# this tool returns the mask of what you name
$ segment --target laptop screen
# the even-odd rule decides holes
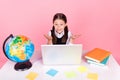
[[[43,64],[80,64],[81,63],[82,49],[82,44],[74,44],[70,45],[41,45],[42,55]]]

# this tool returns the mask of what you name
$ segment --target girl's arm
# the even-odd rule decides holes
[[[78,37],[82,35],[71,35],[70,39],[70,43],[74,43],[74,41],[76,38],[80,38]]]
[[[47,43],[48,45],[52,44],[52,37],[48,35],[44,35],[44,37],[48,40]]]

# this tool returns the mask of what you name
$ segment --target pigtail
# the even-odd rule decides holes
[[[52,39],[52,43],[55,44],[57,43],[57,37],[55,35],[55,29],[53,25],[51,32]]]
[[[65,43],[67,42],[68,36],[68,27],[66,26],[64,30],[65,33],[62,39],[62,42]]]

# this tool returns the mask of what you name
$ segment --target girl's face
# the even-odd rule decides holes
[[[63,32],[65,27],[66,27],[66,23],[61,19],[56,19],[53,24],[56,32],[59,33]]]

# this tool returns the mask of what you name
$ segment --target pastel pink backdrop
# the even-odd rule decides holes
[[[75,40],[75,43],[82,43],[85,50],[90,50],[96,47],[102,48],[111,51],[113,55],[120,64],[120,55],[119,57],[120,51],[119,47],[120,43],[120,1],[118,0],[0,0],[0,59],[6,59],[4,55],[3,56],[2,46],[4,39],[12,33],[12,34],[17,35],[22,34],[29,37],[33,42],[35,45],[35,50],[36,50],[40,49],[40,45],[46,43],[46,40],[43,35],[48,33],[48,32],[52,27],[52,19],[54,14],[58,12],[62,12],[63,13],[67,16],[68,20],[68,24],[69,28],[73,34],[79,34],[83,35],[79,38]]]

